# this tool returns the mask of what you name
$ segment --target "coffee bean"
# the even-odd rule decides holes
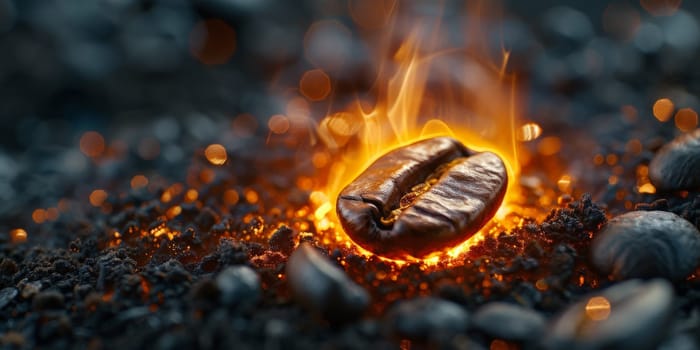
[[[684,278],[694,271],[700,260],[700,233],[693,224],[670,212],[656,211],[637,211],[627,213],[611,219],[592,242],[592,262],[600,271],[617,279],[643,278],[660,277],[672,280],[679,280]]]
[[[343,189],[337,201],[337,212],[343,227],[352,240],[364,248],[381,255],[396,258],[408,256],[422,257],[462,242],[477,232],[493,216],[503,200],[507,185],[507,172],[504,164],[498,156],[491,152],[475,153],[456,140],[448,137],[438,137],[417,142],[391,151],[373,163],[357,178]]]
[[[649,167],[649,177],[652,183],[660,190],[671,190],[700,189],[700,177],[696,176],[700,169],[700,128],[692,132],[678,137],[661,148],[651,161]]]

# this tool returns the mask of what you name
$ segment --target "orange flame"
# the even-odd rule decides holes
[[[487,234],[497,233],[519,224],[521,218],[515,214],[520,195],[518,176],[520,172],[516,123],[518,119],[516,112],[515,79],[505,71],[509,53],[503,50],[500,64],[492,64],[477,32],[470,31],[477,43],[465,48],[441,48],[437,46],[447,33],[440,29],[440,24],[428,25],[412,17],[410,22],[413,29],[389,59],[381,63],[376,88],[378,97],[372,108],[367,108],[367,102],[359,98],[346,109],[326,116],[318,125],[318,133],[331,152],[330,166],[326,184],[312,193],[311,200],[315,207],[314,218],[318,229],[324,233],[324,243],[333,243],[367,254],[371,254],[354,244],[339,225],[335,212],[335,200],[343,187],[352,181],[372,162],[392,149],[429,137],[447,135],[459,139],[469,148],[479,151],[487,150],[498,154],[506,163],[510,180],[504,201],[494,220],[477,234],[457,247],[433,255],[420,261],[428,265],[459,257]],[[394,12],[392,27],[396,28],[402,22]]]

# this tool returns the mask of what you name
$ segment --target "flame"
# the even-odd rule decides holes
[[[335,201],[341,190],[352,181],[377,158],[398,147],[420,140],[436,136],[452,136],[476,151],[490,151],[499,155],[506,164],[509,178],[506,196],[494,220],[466,242],[443,252],[439,252],[419,261],[428,265],[459,257],[486,235],[501,232],[522,223],[517,214],[521,195],[518,178],[521,169],[518,160],[518,135],[523,132],[516,127],[517,118],[515,78],[506,72],[509,53],[503,49],[499,64],[493,64],[480,40],[479,25],[469,32],[476,43],[464,48],[446,48],[438,46],[445,34],[438,23],[431,24],[412,17],[410,22],[413,29],[388,59],[381,63],[375,89],[376,101],[369,109],[367,99],[358,98],[341,111],[329,114],[319,123],[318,133],[329,149],[330,157],[326,183],[311,194],[316,228],[324,233],[324,243],[334,243],[367,255],[371,254],[353,243],[343,231],[336,216]],[[393,29],[401,24],[396,7],[391,21]],[[541,133],[538,126],[537,134],[529,138],[535,139]],[[531,125],[526,125],[529,130],[536,129]],[[385,45],[384,50],[389,50],[390,45]]]

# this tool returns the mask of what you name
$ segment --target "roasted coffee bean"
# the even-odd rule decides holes
[[[468,149],[457,140],[447,137],[438,137],[417,142],[391,151],[373,163],[340,193],[337,202],[337,212],[343,227],[352,240],[364,248],[378,254],[393,258],[412,257],[424,257],[432,253],[461,243],[481,229],[495,213],[502,201],[507,188],[507,174],[505,165],[496,154],[488,152],[478,153]]]

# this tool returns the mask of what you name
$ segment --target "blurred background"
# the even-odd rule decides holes
[[[24,208],[55,208],[60,197],[75,193],[74,187],[95,177],[129,180],[138,171],[156,171],[164,176],[183,177],[194,150],[218,141],[230,148],[245,148],[253,140],[268,140],[270,135],[287,131],[279,119],[289,114],[289,100],[299,96],[312,121],[321,119],[332,102],[368,90],[373,84],[380,60],[373,59],[373,43],[387,31],[387,18],[396,2],[388,0],[92,0],[0,0],[0,218],[18,218]],[[509,71],[517,75],[523,120],[536,122],[565,143],[554,148],[566,152],[568,146],[580,150],[581,162],[573,160],[565,167],[585,169],[594,155],[629,146],[628,140],[643,140],[644,145],[696,128],[700,75],[696,66],[700,45],[700,2],[675,0],[604,1],[507,1],[502,2],[498,15],[483,18],[484,40],[494,58],[505,49],[510,52]],[[448,34],[458,43],[470,10],[462,1],[414,2],[409,8],[424,17],[441,17]],[[96,157],[127,155],[132,161],[127,170],[119,165],[91,167]]]

